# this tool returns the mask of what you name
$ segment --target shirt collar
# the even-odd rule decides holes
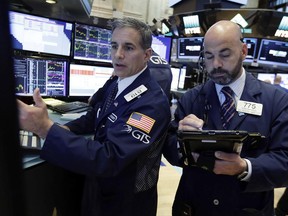
[[[123,79],[118,78],[117,83],[118,81],[118,91],[116,97],[130,85],[131,85],[136,78],[141,74],[144,72],[147,67],[146,65],[141,71],[136,74],[133,75],[128,77],[122,78]]]

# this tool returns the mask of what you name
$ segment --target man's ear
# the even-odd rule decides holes
[[[248,49],[247,44],[243,43],[242,48],[241,55],[242,53],[242,60],[244,61],[248,53]]]
[[[151,56],[152,56],[152,48],[149,48],[145,50],[145,61],[148,62],[149,61]]]

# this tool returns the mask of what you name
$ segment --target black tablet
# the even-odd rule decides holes
[[[196,131],[178,131],[178,138],[181,146],[186,154],[192,152],[215,151],[222,151],[232,153],[232,152],[240,154],[243,143],[249,135],[248,131],[234,130],[200,130]]]

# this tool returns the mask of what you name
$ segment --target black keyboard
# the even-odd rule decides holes
[[[49,110],[50,109],[57,112],[61,114],[68,113],[77,113],[87,111],[92,108],[91,107],[88,103],[77,101],[73,101],[75,102],[66,102],[59,104],[51,106],[49,106]]]

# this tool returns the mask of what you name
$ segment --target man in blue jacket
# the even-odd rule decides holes
[[[170,101],[170,94],[172,79],[172,73],[170,64],[158,54],[153,50],[152,49],[152,54],[148,63],[148,66],[151,73],[152,77],[154,77],[163,90],[167,96]]]
[[[187,215],[200,216],[261,216],[274,216],[274,188],[287,186],[288,182],[288,95],[274,86],[257,80],[254,76],[246,72],[242,65],[247,53],[247,46],[242,41],[241,31],[238,25],[230,21],[224,20],[216,23],[206,32],[203,51],[205,66],[209,79],[206,83],[189,90],[181,97],[175,115],[175,121],[167,139],[168,143],[165,147],[165,156],[172,163],[183,167],[183,173],[178,187],[173,206],[173,216]],[[177,157],[177,139],[176,130],[242,130],[250,132],[257,132],[267,138],[260,142],[244,142],[241,154],[218,151],[201,153],[197,152],[192,153],[193,159],[189,165],[184,165]],[[232,104],[229,109],[234,107],[235,111],[230,113],[230,121],[222,122],[220,114],[221,106],[225,99],[225,95],[220,91],[227,86],[234,91],[226,97],[232,99]]]
[[[82,209],[82,216],[156,216],[157,204],[157,189],[158,173],[161,160],[161,154],[163,142],[170,119],[169,101],[155,80],[151,76],[147,64],[151,55],[152,34],[148,26],[140,21],[128,18],[114,20],[111,24],[112,28],[111,52],[114,71],[114,75],[93,97],[93,110],[78,119],[68,123],[64,126],[56,124],[49,118],[46,107],[39,93],[39,89],[35,90],[33,97],[35,102],[35,107],[29,106],[18,100],[20,126],[25,130],[31,131],[46,139],[40,155],[43,159],[53,164],[86,176]],[[86,134],[94,132],[94,140],[90,140],[78,134]],[[115,89],[116,95],[114,100],[110,100],[111,94]]]

